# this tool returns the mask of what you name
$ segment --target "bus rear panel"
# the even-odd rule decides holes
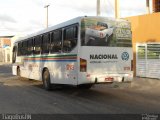
[[[103,83],[124,82],[128,82],[132,80],[133,79],[132,62],[133,58],[132,51],[131,30],[131,26],[129,22],[124,20],[115,20],[100,18],[83,18],[81,24],[81,45],[79,50],[80,64],[80,69],[78,81],[78,84],[93,83]]]

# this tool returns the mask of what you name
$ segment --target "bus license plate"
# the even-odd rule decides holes
[[[106,76],[105,81],[109,82],[113,82],[114,78],[112,77],[107,77]]]

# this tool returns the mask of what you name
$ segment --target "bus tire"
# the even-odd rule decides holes
[[[82,84],[77,86],[79,87],[77,88],[84,89],[89,89],[94,85],[92,84]]]
[[[17,75],[19,80],[23,80],[21,76],[21,72],[19,66],[17,69]]]
[[[52,84],[51,86],[50,78],[50,74],[48,70],[49,69],[45,69],[42,74],[42,78],[43,84],[44,89],[48,91],[51,90]]]

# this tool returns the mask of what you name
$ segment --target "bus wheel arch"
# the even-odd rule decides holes
[[[45,67],[42,71],[42,77],[43,85],[44,89],[49,90],[47,91],[51,90],[52,84],[51,86],[50,73],[48,69],[48,68]]]
[[[17,66],[17,76],[20,76],[20,68],[21,67]]]

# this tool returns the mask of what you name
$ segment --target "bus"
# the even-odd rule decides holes
[[[95,84],[107,84],[131,82],[133,78],[133,61],[132,44],[131,25],[128,21],[121,19],[114,19],[112,18],[92,16],[92,17],[85,16],[83,17],[78,17],[54,26],[50,27],[38,32],[18,39],[14,41],[13,50],[13,62],[12,71],[13,75],[15,75],[26,78],[43,81],[43,85],[46,90],[50,90],[53,86],[51,85],[73,85],[89,89]]]

